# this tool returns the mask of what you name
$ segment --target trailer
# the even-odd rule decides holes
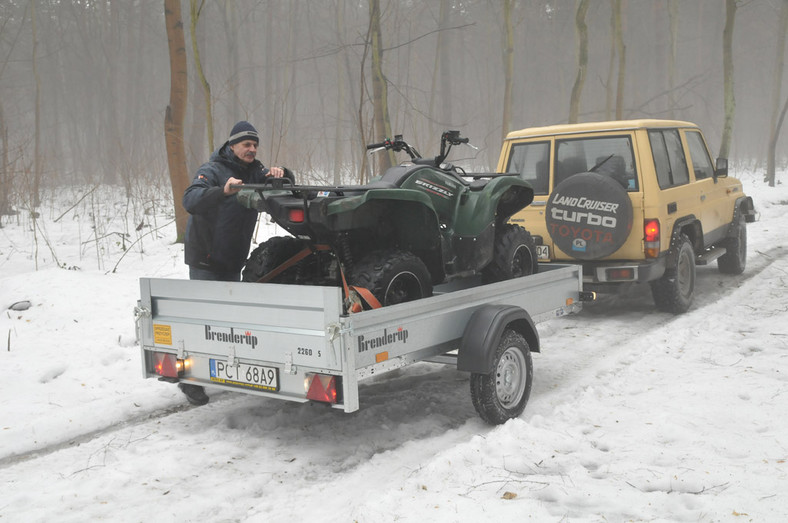
[[[357,313],[344,313],[342,288],[337,287],[140,278],[141,297],[135,309],[137,335],[140,346],[143,377],[190,384],[296,402],[321,402],[349,413],[360,409],[359,382],[420,361],[452,365],[471,374],[471,399],[479,415],[489,424],[500,424],[523,413],[531,388],[533,369],[530,353],[542,350],[535,323],[582,310],[582,302],[593,298],[582,290],[582,269],[579,265],[544,264],[539,273],[492,284],[482,284],[479,279],[468,278],[437,286],[432,297]]]

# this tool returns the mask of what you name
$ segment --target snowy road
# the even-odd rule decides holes
[[[754,195],[762,220],[749,226],[750,248],[746,273],[735,278],[719,274],[716,265],[698,268],[695,305],[681,317],[655,312],[647,287],[635,287],[616,299],[602,298],[579,314],[539,324],[544,352],[534,355],[535,377],[530,401],[522,417],[497,428],[484,425],[470,402],[468,375],[443,365],[419,364],[362,383],[360,411],[353,413],[229,393],[215,393],[206,407],[190,408],[173,385],[140,379],[139,349],[134,345],[131,309],[138,293],[137,278],[155,267],[159,275],[183,277],[176,246],[151,244],[145,257],[118,274],[50,269],[2,278],[2,304],[25,297],[33,302],[31,310],[2,316],[2,334],[9,333],[9,350],[4,352],[0,432],[0,521],[432,521],[784,521],[788,515],[788,313],[784,298],[788,284],[788,253],[780,232],[788,225],[786,191],[775,192]],[[25,242],[4,229],[18,247]]]

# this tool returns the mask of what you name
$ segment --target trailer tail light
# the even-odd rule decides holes
[[[338,380],[336,376],[319,374],[307,373],[304,383],[307,399],[332,404],[337,404],[339,396]]]
[[[288,214],[288,218],[290,222],[295,223],[303,223],[305,215],[303,208],[290,208]]]
[[[659,256],[660,248],[660,225],[658,220],[655,219],[645,220],[644,227],[644,237],[645,241],[644,250],[646,258],[656,258]]]
[[[181,377],[183,374],[186,366],[184,360],[176,358],[176,355],[168,353],[155,352],[151,354],[154,373],[163,377],[176,378]]]

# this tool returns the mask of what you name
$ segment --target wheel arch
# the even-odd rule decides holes
[[[474,312],[467,324],[459,347],[457,365],[458,370],[484,374],[492,372],[494,359],[496,350],[504,331],[509,328],[523,335],[531,352],[540,352],[539,337],[534,322],[528,313],[520,307],[510,305],[493,304],[483,306]]]

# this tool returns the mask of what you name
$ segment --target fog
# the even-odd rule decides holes
[[[42,187],[51,189],[66,184],[124,184],[130,194],[140,185],[169,184],[163,120],[170,97],[170,66],[163,0],[3,0],[0,4],[0,178],[7,204],[19,206],[30,200],[31,174],[39,173]],[[218,0],[205,2],[194,25],[190,15],[201,2],[181,2],[188,64],[188,90],[185,135],[189,174],[206,159],[210,150],[224,142],[235,120],[249,119],[263,135],[259,156],[265,164],[288,165],[307,183],[359,180],[365,144],[382,139],[373,132],[369,0],[343,1]],[[435,154],[440,131],[458,128],[479,150],[464,149],[461,161],[473,167],[494,168],[504,129],[504,2],[491,0],[381,0],[382,66],[387,84],[392,133],[401,134],[425,155]],[[622,118],[676,118],[701,124],[713,153],[719,152],[724,120],[723,42],[726,8],[725,0],[659,1],[622,1],[625,72]],[[578,67],[574,0],[529,1],[512,2],[513,51],[512,106],[508,113],[508,130],[566,122]],[[787,92],[778,53],[782,2],[775,0],[738,0],[733,37],[735,116],[729,157],[732,162],[765,169],[771,123]],[[579,106],[579,121],[612,119],[607,88],[611,74],[611,8],[613,1],[591,1],[586,17],[588,32],[588,66]],[[204,93],[194,62],[192,26],[205,77],[210,87],[215,139],[209,144]],[[782,136],[777,147],[777,165],[784,164],[787,137]]]

